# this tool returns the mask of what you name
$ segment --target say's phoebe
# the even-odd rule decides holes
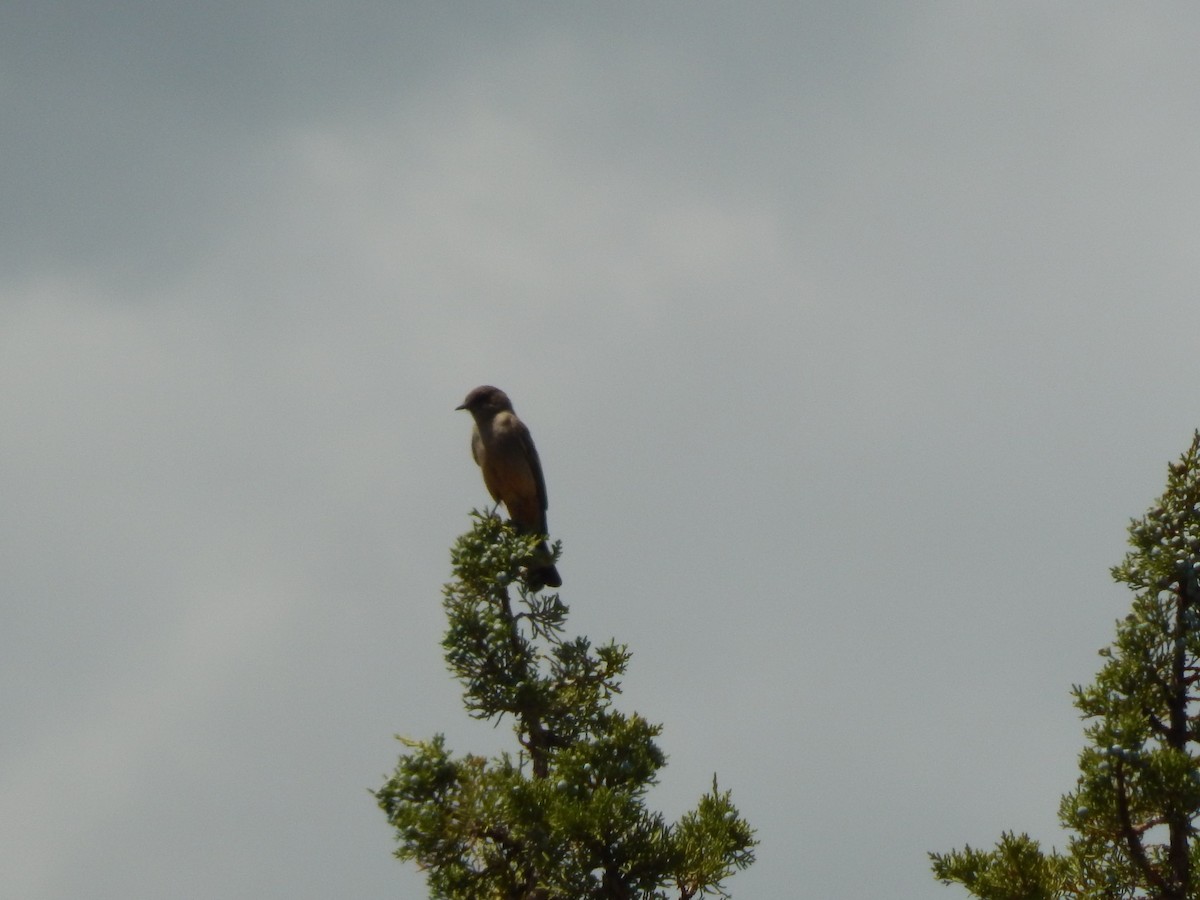
[[[475,425],[472,437],[472,455],[481,469],[485,485],[494,501],[504,504],[511,520],[521,532],[547,536],[546,512],[548,505],[545,484],[537,452],[528,429],[516,415],[508,396],[498,388],[485,385],[473,389],[457,409],[471,412]],[[562,582],[556,566],[530,566],[526,579],[527,585],[535,591],[543,586],[560,587]],[[550,552],[544,540],[537,550],[539,555],[549,559]]]

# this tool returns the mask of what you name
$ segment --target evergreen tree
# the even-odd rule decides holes
[[[1088,723],[1076,789],[1061,798],[1059,819],[1072,833],[1067,851],[1045,853],[1027,835],[1004,834],[994,851],[964,850],[931,855],[935,878],[964,885],[972,895],[989,900],[1039,900],[1053,898],[1152,898],[1156,900],[1198,900],[1200,896],[1200,847],[1193,822],[1200,813],[1200,721],[1197,717],[1197,682],[1200,677],[1200,432],[1196,432],[1190,449],[1169,468],[1166,492],[1148,512],[1129,526],[1131,550],[1111,574],[1135,593],[1131,613],[1116,626],[1116,641],[1099,652],[1105,661],[1093,685],[1073,688],[1074,703]]]
[[[631,656],[626,647],[612,643],[593,648],[585,637],[564,637],[567,608],[557,595],[529,591],[521,570],[537,554],[540,537],[520,534],[494,516],[476,513],[474,527],[458,539],[452,551],[455,580],[444,587],[444,606],[450,623],[442,645],[450,668],[464,686],[465,705],[472,717],[496,721],[509,717],[520,749],[493,759],[452,755],[440,734],[428,741],[401,740],[409,750],[375,796],[397,834],[397,857],[416,862],[425,872],[432,897],[448,900],[685,900],[724,893],[724,879],[753,862],[754,832],[715,782],[695,808],[672,825],[645,807],[646,796],[666,758],[654,741],[662,729],[637,715],[620,713],[612,704]]]

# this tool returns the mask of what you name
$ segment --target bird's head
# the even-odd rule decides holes
[[[473,389],[456,409],[469,411],[473,416],[489,416],[501,411],[512,411],[512,405],[507,395],[501,389],[488,385],[484,385]]]

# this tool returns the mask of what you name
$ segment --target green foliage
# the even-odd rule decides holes
[[[1056,854],[1046,855],[1041,852],[1038,842],[1023,834],[1018,836],[1005,832],[994,851],[979,851],[967,846],[962,850],[943,855],[931,854],[935,876],[944,882],[960,882],[974,895],[985,900],[1053,900],[1064,895],[1063,889],[1070,879],[1069,862]]]
[[[1084,732],[1089,744],[1080,754],[1077,787],[1060,800],[1059,819],[1072,834],[1066,853],[1043,853],[1029,837],[1005,834],[994,851],[965,850],[931,855],[935,878],[961,884],[979,898],[1153,898],[1157,900],[1200,900],[1200,847],[1193,824],[1200,812],[1200,727],[1195,689],[1200,675],[1200,434],[1196,433],[1189,451],[1169,467],[1167,489],[1156,505],[1129,526],[1131,550],[1111,574],[1135,593],[1131,613],[1116,624],[1116,641],[1099,652],[1105,661],[1093,685],[1073,687],[1074,703],[1088,722]]]
[[[625,900],[662,900],[724,895],[724,879],[753,862],[754,832],[717,785],[674,825],[645,807],[645,796],[666,760],[655,741],[662,728],[612,706],[631,655],[625,646],[612,643],[593,648],[587,639],[564,637],[567,608],[557,595],[528,591],[520,571],[537,552],[538,537],[521,535],[495,517],[476,513],[473,529],[458,539],[451,553],[456,579],[443,589],[449,625],[443,643],[447,665],[464,686],[464,706],[476,719],[510,720],[520,749],[495,759],[450,754],[441,734],[428,741],[401,740],[409,750],[375,796],[397,834],[397,857],[417,863],[425,872],[432,897],[448,900]]]

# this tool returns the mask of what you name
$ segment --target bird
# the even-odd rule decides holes
[[[486,488],[495,502],[504,504],[510,519],[520,532],[546,537],[548,533],[546,515],[548,504],[545,483],[539,457],[528,428],[515,414],[511,401],[505,392],[491,385],[483,385],[471,390],[456,410],[467,410],[474,419],[471,447],[474,460],[479,465]],[[545,586],[559,588],[563,582],[553,563],[530,566],[525,577],[526,585],[535,592]],[[551,559],[549,548],[544,539],[536,551],[539,559]]]

